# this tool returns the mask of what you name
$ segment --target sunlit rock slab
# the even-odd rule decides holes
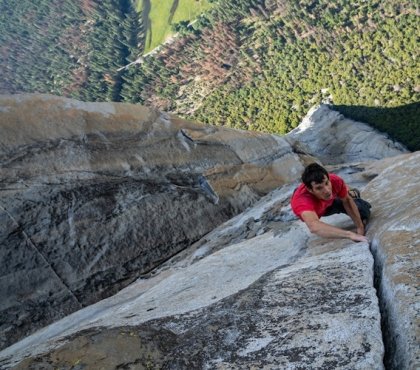
[[[285,136],[297,152],[303,152],[315,157],[324,164],[333,164],[359,162],[382,159],[388,157],[392,157],[409,151],[402,145],[389,139],[387,135],[383,134],[364,123],[351,120],[345,117],[338,112],[331,109],[326,105],[314,106],[308,113],[300,125]]]

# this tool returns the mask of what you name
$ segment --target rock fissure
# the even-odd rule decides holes
[[[420,368],[420,348],[419,344],[420,324],[420,307],[418,299],[420,295],[419,275],[420,265],[419,261],[420,223],[420,175],[418,168],[420,153],[414,153],[408,156],[401,156],[396,160],[384,160],[382,164],[378,164],[379,175],[369,182],[364,193],[374,207],[369,229],[367,233],[372,242],[370,247],[374,260],[375,286],[377,293],[381,315],[381,326],[385,350],[384,365],[387,370],[398,370],[403,369],[414,370]]]
[[[372,241],[370,249],[374,260],[374,286],[376,290],[379,304],[379,308],[381,316],[381,328],[383,341],[385,350],[383,362],[385,370],[389,370],[412,369],[409,366],[402,350],[408,343],[404,343],[404,334],[397,328],[395,308],[392,301],[396,298],[391,292],[390,286],[386,286],[390,284],[384,275],[384,256],[381,256],[381,246],[376,238]],[[400,349],[402,353],[398,353]]]
[[[382,289],[382,282],[383,264],[376,248],[372,247],[372,244],[377,241],[372,241],[371,243],[370,250],[374,260],[374,287],[376,291],[378,299],[379,306],[379,310],[381,315],[381,326],[382,338],[384,345],[385,352],[383,361],[385,370],[394,370],[391,364],[391,360],[395,354],[395,350],[392,348],[395,348],[395,343],[393,343],[393,332],[392,328],[388,319],[389,316],[387,310],[387,300]]]

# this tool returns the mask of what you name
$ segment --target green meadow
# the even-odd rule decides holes
[[[172,25],[181,21],[193,21],[199,15],[211,7],[211,4],[206,0],[139,0],[137,9],[142,12],[143,24],[147,31],[144,53],[147,53],[165,41],[172,33]]]

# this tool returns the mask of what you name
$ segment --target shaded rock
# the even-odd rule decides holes
[[[359,162],[380,159],[397,155],[408,151],[401,144],[391,140],[384,134],[363,123],[354,121],[345,117],[338,112],[331,109],[326,105],[320,105],[311,109],[298,127],[287,134],[285,137],[295,149],[297,153],[304,153],[314,156],[324,164],[333,164]]]
[[[409,155],[396,158],[391,163],[387,160],[383,163],[377,163],[375,167],[383,168],[385,162],[388,167],[366,186],[364,193],[374,205],[368,234],[372,240],[372,250],[375,255],[379,294],[381,298],[385,342],[387,349],[385,363],[389,369],[407,369],[414,370],[420,368],[420,282],[419,278],[420,260],[420,151]],[[369,170],[373,172],[373,164]]]
[[[141,106],[109,103],[87,103],[45,95],[0,96],[0,245],[1,276],[0,305],[0,347],[4,347],[39,328],[78,309],[111,295],[199,239],[220,224],[252,204],[263,195],[279,185],[297,179],[303,166],[284,139],[275,136],[197,125]]]

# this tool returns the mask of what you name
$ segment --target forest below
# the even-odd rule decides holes
[[[70,0],[21,0],[17,3],[11,0],[0,0],[0,93],[37,92],[72,97],[86,101],[117,101],[146,104],[200,122],[237,128],[284,134],[297,126],[310,107],[324,101],[348,116],[368,123],[403,143],[411,150],[420,150],[419,96],[420,90],[418,57],[419,15],[415,2],[408,0],[339,0],[332,2],[325,0],[211,0],[212,6],[192,23],[184,21],[171,25],[178,36],[145,57],[146,30],[144,26],[145,9],[130,0],[84,0],[77,2]]]

